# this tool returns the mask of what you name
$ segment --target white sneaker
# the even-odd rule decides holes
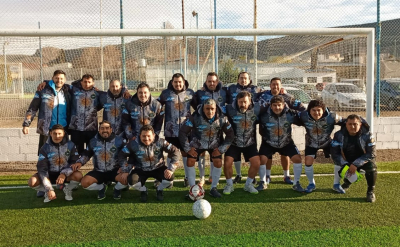
[[[232,185],[226,184],[223,190],[223,194],[228,195],[230,195],[234,190],[234,186]]]
[[[70,201],[74,200],[73,199],[72,195],[72,191],[68,189],[67,190],[67,186],[64,186],[63,191],[65,194],[65,200]]]
[[[257,194],[259,193],[257,189],[251,184],[247,185],[244,186],[244,191],[246,191],[252,194]]]
[[[44,203],[47,203],[51,201],[48,197],[47,192],[45,192],[44,199]]]

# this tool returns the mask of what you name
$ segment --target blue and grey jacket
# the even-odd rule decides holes
[[[99,102],[99,92],[93,87],[92,89],[88,90],[83,89],[79,80],[72,83],[72,98],[71,121],[69,127],[69,129],[81,131],[98,131],[98,123],[97,114]]]
[[[236,99],[237,94],[243,91],[248,91],[252,96],[252,100],[253,102],[257,102],[258,101],[257,97],[259,93],[261,93],[262,90],[258,87],[254,85],[252,85],[252,81],[250,81],[250,82],[247,86],[243,86],[238,83],[230,86],[226,88],[227,94],[227,104],[232,104]]]
[[[78,160],[79,156],[74,143],[72,141],[68,141],[66,134],[63,139],[60,143],[55,143],[49,138],[47,142],[42,146],[39,152],[39,156],[37,164],[37,168],[38,174],[42,183],[45,188],[46,192],[53,190],[53,188],[49,179],[49,172],[59,172],[67,177],[73,173],[71,166],[73,164]]]
[[[156,135],[159,135],[162,127],[163,121],[163,115],[161,103],[156,100],[151,95],[149,99],[146,103],[140,102],[136,93],[127,103],[123,111],[122,120],[123,127],[125,132],[126,138],[130,140],[134,137],[138,137],[139,133],[141,127],[145,125],[151,125],[154,129]]]
[[[180,157],[180,152],[175,146],[160,138],[147,146],[140,141],[140,138],[137,139],[128,143],[122,150],[119,154],[119,158],[121,162],[121,166],[126,166],[126,157],[129,157],[129,162],[135,169],[138,168],[142,169],[144,171],[151,171],[166,165],[163,152],[167,153],[169,158],[171,158],[171,162],[169,162],[168,169],[173,172],[176,170]]]
[[[287,94],[278,94],[283,97],[285,102],[289,108],[294,110],[301,111],[305,111],[306,109],[306,107],[300,101],[296,99],[290,94],[286,93]],[[258,101],[264,104],[269,104],[269,103],[271,99],[274,95],[272,95],[270,89],[259,94],[258,95]]]
[[[94,171],[105,172],[111,171],[118,168],[120,163],[118,159],[118,155],[124,146],[125,142],[123,138],[115,135],[113,132],[109,137],[105,139],[98,133],[95,137],[90,140],[89,144],[86,148],[77,162],[83,165],[89,161],[92,156],[93,158],[92,162],[94,166]],[[123,172],[129,172],[129,167],[125,166],[121,167]]]
[[[358,134],[357,133],[358,139],[357,143],[364,153],[363,155],[356,159],[353,163],[356,167],[360,167],[369,162],[375,163],[376,153],[376,144],[370,129],[369,125],[365,119],[361,118],[362,122],[361,128]],[[338,166],[343,166],[349,164],[349,163],[344,156],[343,150],[346,150],[347,140],[349,135],[345,125],[341,129],[336,132],[333,139],[331,143],[331,154],[334,164]]]
[[[207,119],[203,111],[203,105],[200,105],[196,111],[185,122],[182,126],[179,133],[179,140],[185,152],[190,151],[192,147],[198,149],[205,149],[209,150],[218,148],[220,153],[225,153],[231,144],[234,139],[234,133],[232,127],[227,118],[227,117],[222,114],[222,110],[217,106],[217,110],[215,116],[211,119]],[[190,142],[189,142],[188,138],[190,134],[192,134],[192,138]],[[225,138],[223,138],[223,133],[225,133]]]
[[[59,92],[56,91],[54,85],[53,81],[50,81],[43,90],[36,92],[32,101],[26,113],[24,121],[22,125],[24,127],[29,127],[34,119],[37,112],[39,110],[38,120],[37,127],[37,133],[43,135],[48,135],[52,126],[56,124],[60,124],[65,127],[69,125],[70,119],[71,97],[70,90],[70,86],[65,84],[63,86]]]
[[[171,80],[168,85],[168,88],[162,91],[161,95],[159,96],[158,100],[164,108],[165,117],[164,132],[165,137],[179,137],[179,130],[182,124],[191,114],[190,107],[193,103],[192,99],[194,95],[194,91],[188,88],[190,84],[185,79],[185,85],[182,91],[178,92],[174,89]]]
[[[225,106],[225,105],[227,101],[227,95],[226,91],[222,86],[222,82],[219,82],[216,87],[216,91],[212,91],[208,89],[206,83],[204,83],[203,88],[203,89],[196,91],[196,92],[193,98],[193,102],[192,107],[196,110],[199,105],[204,103],[206,100],[210,98],[215,100],[219,105],[221,107]]]
[[[331,143],[332,139],[331,138],[331,134],[334,128],[334,125],[341,125],[343,120],[340,116],[326,108],[326,109],[321,118],[317,120],[314,120],[311,115],[308,111],[299,112],[299,116],[302,124],[306,130],[305,140],[306,142],[306,146],[319,149],[327,147]]]
[[[259,115],[266,111],[267,106],[256,103],[252,103],[245,113],[241,113],[237,103],[237,99],[235,99],[235,102],[225,107],[225,114],[228,118],[229,121],[232,125],[235,137],[232,144],[238,147],[247,147],[254,144],[257,144],[256,139],[256,124],[258,123],[258,119]]]
[[[267,111],[260,115],[259,120],[260,118],[259,130],[262,140],[271,146],[277,148],[282,148],[289,144],[293,142],[292,135],[292,129],[291,125],[294,124],[300,126],[301,124],[297,111],[289,109],[286,104],[283,110],[279,116],[275,114],[269,106]]]
[[[126,90],[127,89],[123,88],[120,93],[120,94],[116,96],[112,94],[110,90],[106,92],[99,92],[99,101],[98,110],[102,108],[104,109],[103,114],[103,119],[109,121],[116,135],[120,136],[124,131],[122,124],[122,113],[125,108],[126,102],[130,100],[123,97],[123,95]]]

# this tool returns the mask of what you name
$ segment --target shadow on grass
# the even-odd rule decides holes
[[[188,221],[198,221],[198,219],[193,216],[186,216],[182,215],[182,216],[175,215],[173,216],[150,216],[140,217],[126,218],[123,220],[134,222],[134,221],[153,222],[169,222]]]

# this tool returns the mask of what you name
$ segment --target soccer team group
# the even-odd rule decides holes
[[[239,73],[237,83],[225,88],[215,72],[208,73],[203,87],[196,92],[189,88],[189,84],[182,74],[175,73],[157,100],[151,96],[149,84],[143,83],[138,84],[136,94],[131,96],[126,88],[117,80],[111,80],[107,92],[98,90],[94,85],[94,77],[88,74],[68,85],[65,72],[56,70],[51,80],[41,83],[28,109],[23,124],[23,133],[28,134],[30,125],[38,111],[37,131],[40,135],[37,171],[28,181],[29,186],[37,191],[37,197],[44,197],[44,203],[57,198],[52,183],[63,190],[66,200],[73,200],[72,193],[80,184],[85,189],[98,191],[98,200],[105,199],[108,185],[115,183],[113,194],[114,199],[121,199],[121,190],[130,187],[140,191],[140,200],[144,202],[149,198],[145,182],[150,177],[155,179],[156,198],[161,201],[165,198],[163,190],[172,186],[178,163],[182,160],[185,173],[184,186],[193,186],[197,183],[195,166],[197,161],[200,177],[198,185],[205,185],[205,151],[210,155],[210,196],[218,198],[222,195],[217,189],[223,168],[226,181],[222,194],[228,195],[234,192],[234,184],[241,181],[241,154],[250,164],[244,190],[252,194],[257,194],[268,187],[271,175],[272,157],[276,152],[280,154],[285,182],[292,185],[293,190],[303,193],[310,193],[316,189],[313,166],[318,150],[322,149],[326,157],[332,157],[334,168],[333,191],[344,194],[349,186],[361,178],[360,170],[364,171],[368,188],[366,200],[374,203],[376,199],[374,191],[377,174],[375,142],[365,119],[353,114],[343,118],[330,111],[321,100],[312,100],[306,109],[301,102],[285,92],[280,78],[271,78],[270,89],[264,91],[253,84],[247,71]],[[306,127],[305,172],[309,182],[305,188],[301,187],[302,158],[292,138],[292,124]],[[94,168],[84,176],[80,170],[91,158]],[[256,128],[258,123],[262,142],[258,150]],[[294,180],[289,175],[289,162],[293,162]],[[103,108],[103,120],[98,124],[98,112]],[[335,125],[341,126],[332,139],[331,135]],[[164,122],[164,138],[158,137]],[[257,184],[255,178],[258,174],[260,178]],[[233,175],[233,165],[237,175]]]

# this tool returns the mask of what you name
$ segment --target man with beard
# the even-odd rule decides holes
[[[237,84],[231,85],[230,86],[226,88],[227,94],[227,105],[231,105],[235,101],[237,96],[240,92],[245,91],[249,92],[251,95],[251,101],[256,102],[257,100],[257,95],[261,92],[260,88],[252,84],[252,80],[250,79],[250,75],[246,72],[243,71],[238,74],[238,77]],[[241,171],[241,157],[237,157],[234,161],[235,169],[237,174],[234,180],[232,181],[235,183],[240,183],[242,178]]]
[[[164,200],[163,190],[171,186],[174,178],[173,174],[178,165],[179,157],[179,150],[172,144],[161,138],[157,139],[153,127],[150,125],[145,125],[141,127],[139,137],[135,140],[128,143],[119,154],[120,161],[125,162],[126,157],[129,157],[130,162],[134,163],[134,167],[130,172],[128,179],[129,185],[133,185],[132,180],[132,175],[136,173],[139,177],[141,187],[137,189],[141,191],[141,202],[147,202],[148,192],[144,182],[151,176],[161,182],[156,191],[157,200],[162,201]],[[166,167],[163,151],[167,153],[170,161]]]
[[[221,197],[221,194],[217,190],[217,185],[221,176],[222,158],[222,154],[225,153],[231,144],[234,138],[234,133],[231,125],[228,121],[227,117],[223,115],[221,110],[214,99],[207,99],[185,122],[181,128],[179,134],[179,138],[181,145],[188,156],[187,166],[189,185],[192,186],[195,184],[195,178],[196,174],[194,165],[200,154],[206,151],[208,152],[213,162],[212,181],[210,193],[211,197]],[[189,143],[188,136],[192,134],[192,139]],[[225,134],[225,138],[223,137],[223,133]]]
[[[43,193],[45,198],[44,201],[46,203],[57,198],[53,188],[51,184],[63,185],[67,180],[68,185],[62,187],[65,194],[65,200],[69,201],[73,200],[72,194],[72,190],[78,186],[82,178],[82,172],[72,170],[71,165],[75,163],[79,156],[74,143],[68,140],[63,125],[57,124],[52,126],[50,133],[50,139],[40,148],[39,157],[37,165],[37,173],[32,176],[28,181],[28,185],[32,188]]]
[[[258,190],[256,190],[252,184],[259,169],[260,163],[260,159],[257,148],[256,137],[256,127],[258,116],[266,110],[266,107],[257,103],[253,104],[251,93],[242,90],[237,96],[234,103],[226,106],[226,115],[232,126],[235,136],[234,141],[225,154],[224,165],[224,172],[226,179],[226,185],[223,191],[223,194],[227,195],[231,194],[234,190],[232,178],[233,173],[232,166],[234,160],[239,160],[243,154],[246,162],[250,161],[250,166],[244,190],[253,194],[258,194]]]
[[[74,171],[78,170],[93,157],[92,162],[94,166],[94,169],[86,174],[81,180],[81,184],[84,189],[91,190],[98,190],[98,200],[102,200],[106,197],[105,193],[107,189],[108,182],[118,182],[115,186],[113,195],[116,200],[121,199],[121,194],[120,190],[127,187],[127,182],[128,172],[132,169],[128,165],[121,167],[119,165],[118,158],[118,154],[122,149],[125,144],[123,138],[116,136],[112,129],[110,122],[103,120],[99,125],[99,130],[95,137],[91,139],[83,154],[76,163],[72,165]]]
[[[193,104],[193,97],[194,93],[192,89],[189,88],[189,84],[187,80],[185,80],[183,75],[179,73],[175,73],[172,77],[168,85],[168,88],[162,91],[161,95],[159,96],[158,100],[164,108],[165,117],[164,132],[165,140],[172,144],[176,147],[181,151],[185,172],[185,180],[187,180],[187,155],[182,148],[179,141],[179,130],[185,120],[191,115],[190,108],[191,104]],[[167,158],[168,164],[170,163],[170,157]]]
[[[209,72],[207,75],[206,80],[204,84],[202,89],[198,90],[195,94],[193,98],[193,108],[196,110],[200,104],[203,104],[206,100],[211,99],[215,100],[221,108],[226,104],[227,97],[226,90],[222,87],[222,83],[219,79],[217,73],[213,72]],[[203,152],[199,157],[198,165],[199,169],[200,180],[199,185],[203,186],[205,182],[205,155]],[[213,166],[211,159],[210,162],[210,173],[209,182],[212,183],[212,179],[211,174],[212,174]]]
[[[271,79],[270,84],[270,90],[261,93],[258,97],[260,103],[269,103],[271,98],[278,95],[282,96],[285,102],[289,108],[294,110],[301,111],[307,110],[306,109],[303,104],[298,100],[294,99],[292,95],[286,93],[282,93],[282,88],[281,79],[277,77]],[[265,184],[269,184],[270,180],[272,163],[272,157],[265,163],[261,162],[259,171],[260,179],[266,177],[265,181],[261,180]],[[289,171],[290,165],[290,158],[286,156],[281,154],[281,162],[283,170],[284,178],[284,182],[288,184],[293,184],[293,181],[291,180]]]

